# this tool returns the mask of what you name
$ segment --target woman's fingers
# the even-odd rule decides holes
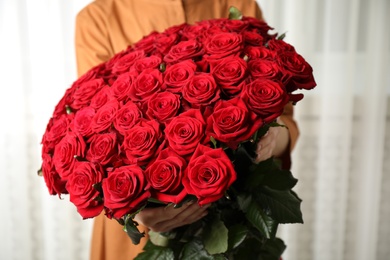
[[[146,208],[136,215],[135,220],[140,223],[149,228],[153,231],[160,232],[165,232],[177,227],[192,223],[198,220],[207,214],[207,208],[210,206],[208,205],[201,207],[195,202],[191,202],[186,204],[179,208],[174,208],[172,204],[166,207],[150,208]]]
[[[153,231],[160,232],[166,232],[175,228],[178,227],[193,223],[207,215],[207,209],[209,205],[201,207],[197,204],[194,204],[189,207],[174,217],[175,218],[158,223],[151,228]]]

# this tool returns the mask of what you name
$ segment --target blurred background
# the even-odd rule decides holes
[[[302,208],[305,224],[287,225],[281,226],[279,236],[288,244],[283,260],[390,260],[390,34],[390,0],[258,0],[267,22],[279,33],[287,32],[286,41],[294,45],[312,66],[318,87],[305,93],[306,97],[296,106],[295,117],[302,133],[293,154],[293,173],[299,180],[295,190],[303,200]],[[42,178],[37,176],[37,171],[40,167],[40,141],[54,107],[67,89],[76,78],[74,43],[74,31],[75,15],[91,0],[0,0],[0,116],[0,260],[88,260],[92,220],[82,220],[67,197],[50,196]]]

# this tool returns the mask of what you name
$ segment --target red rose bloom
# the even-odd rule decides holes
[[[66,186],[70,196],[70,201],[76,206],[79,213],[84,219],[91,218],[95,217],[101,213],[103,209],[103,205],[102,200],[97,199],[100,195],[98,190],[93,185],[100,184],[103,178],[103,170],[98,164],[94,164],[89,162],[76,162],[73,173],[69,178]]]
[[[131,67],[135,62],[135,61],[144,57],[145,57],[145,54],[143,50],[137,50],[129,52],[121,57],[113,64],[112,69],[112,73],[118,75],[128,72]]]
[[[142,114],[137,105],[130,101],[120,107],[115,116],[114,125],[116,130],[123,135],[129,130],[142,118]]]
[[[56,170],[61,177],[65,182],[72,173],[74,165],[78,158],[84,158],[86,149],[86,145],[82,137],[71,132],[68,132],[56,146],[54,151],[53,162]]]
[[[73,95],[73,104],[70,106],[74,109],[79,109],[88,105],[89,105],[92,98],[105,84],[105,82],[100,78],[98,79],[93,79],[89,81],[82,83],[79,87],[75,89],[75,91]]]
[[[212,36],[205,44],[206,55],[208,55],[208,59],[220,59],[228,56],[237,54],[242,50],[243,46],[242,36],[240,34],[228,32],[222,32]]]
[[[58,118],[57,119],[52,121],[54,123],[47,130],[45,135],[44,136],[44,142],[46,143],[50,143],[50,147],[55,145],[65,136],[69,129],[70,123],[73,119],[73,113],[70,117],[70,115],[63,115]]]
[[[182,180],[186,163],[186,161],[172,150],[170,149],[165,149],[159,154],[157,158],[152,164],[148,166],[145,172],[147,179],[151,186],[151,192],[153,197],[163,202],[168,203],[173,203],[177,204],[181,202],[187,194],[187,193],[182,184]]]
[[[134,66],[132,68],[134,69],[139,73],[146,69],[158,69],[162,61],[162,59],[158,56],[154,55],[152,56],[146,57],[139,59],[134,62]]]
[[[131,99],[135,102],[138,101],[145,102],[151,96],[155,93],[160,91],[164,89],[162,85],[163,81],[162,75],[160,71],[156,69],[147,69],[139,74],[131,88],[130,95]]]
[[[281,82],[261,78],[256,80],[245,86],[244,90],[242,93],[242,98],[247,105],[250,110],[254,112],[258,115],[263,119],[265,123],[270,123],[283,113],[283,109],[288,102],[289,98]]]
[[[114,121],[116,113],[118,109],[119,104],[116,100],[112,100],[103,106],[98,110],[93,118],[91,125],[92,130],[96,133],[101,133],[109,129],[112,125]]]
[[[189,39],[191,40],[186,41],[182,41],[172,47],[166,56],[164,57],[164,61],[168,63],[174,63],[190,59],[194,59],[201,56],[204,52],[204,51],[201,45],[195,40]]]
[[[187,192],[194,195],[198,198],[198,204],[203,205],[214,202],[223,197],[226,191],[233,183],[237,179],[233,164],[225,153],[222,148],[214,149],[200,144],[195,151],[187,167],[183,180],[183,184]]]
[[[149,185],[146,180],[143,170],[138,165],[129,165],[117,168],[108,173],[108,177],[103,180],[102,185],[104,197],[104,205],[113,216],[118,219],[129,213],[132,213],[138,210],[141,205],[145,203],[150,196]]]
[[[160,145],[161,133],[158,122],[154,120],[150,121],[143,120],[141,121],[131,129],[131,131],[126,132],[122,147],[125,152],[127,160],[131,163],[136,163],[141,166],[147,164],[149,159],[156,154],[158,150]]]
[[[167,87],[167,91],[168,90],[175,93],[183,92],[182,91],[183,86],[185,86],[193,75],[197,67],[195,63],[191,60],[185,60],[187,61],[180,62],[170,66],[168,66],[164,74],[164,81]]]
[[[233,56],[234,57],[229,57],[222,59],[216,64],[212,64],[211,71],[212,76],[214,77],[216,81],[221,87],[224,93],[233,96],[237,94],[241,91],[242,87],[242,82],[246,75],[247,63],[243,59],[239,57]]]
[[[147,108],[146,115],[150,120],[155,119],[159,122],[164,122],[173,117],[177,114],[180,108],[180,96],[176,94],[169,92],[160,92],[155,94],[149,99],[147,103]]]
[[[112,87],[110,87],[106,85],[92,97],[90,105],[91,108],[98,109],[104,105],[108,102],[114,99],[113,91]]]
[[[298,89],[305,89],[309,90],[315,87],[316,83],[313,76],[313,71],[311,66],[307,63],[303,57],[295,52],[281,52],[278,57],[278,62],[284,71],[290,78],[290,79],[286,87],[287,91],[290,93]]]
[[[259,78],[281,80],[282,76],[282,74],[280,70],[280,67],[273,61],[265,59],[253,59],[248,62],[249,67],[249,70],[251,75],[254,79]]]
[[[110,165],[110,163],[116,159],[119,154],[119,147],[117,142],[116,133],[107,133],[105,134],[98,134],[93,136],[89,141],[89,148],[86,155],[86,159],[91,162],[95,163],[99,163],[101,165]]]
[[[240,142],[249,140],[254,133],[263,125],[263,121],[254,113],[248,110],[248,109],[244,102],[239,98],[235,98],[227,101],[221,100],[216,103],[213,113],[207,118],[207,136],[211,136],[220,141],[226,144],[234,150]]]
[[[121,74],[114,82],[111,88],[112,90],[113,96],[119,101],[126,101],[131,98],[130,97],[130,93],[138,74],[137,73],[133,71],[133,72]]]
[[[95,109],[91,107],[85,107],[77,112],[73,121],[72,129],[75,133],[79,134],[84,137],[88,137],[92,135],[93,133],[91,126],[92,121],[95,115]]]
[[[263,59],[268,59],[273,60],[275,56],[275,51],[272,51],[267,48],[263,46],[247,46],[244,51],[245,55],[246,55],[250,58],[248,59],[254,59],[258,58]]]
[[[161,53],[162,56],[165,56],[169,51],[172,46],[176,44],[179,38],[180,37],[176,34],[169,34],[169,32],[164,33],[166,34],[162,34],[156,37],[155,42],[155,46],[156,48],[158,53]]]
[[[206,73],[197,73],[191,78],[187,84],[183,89],[182,95],[185,100],[189,103],[192,108],[198,108],[203,106],[207,106],[217,101],[220,97],[220,90],[217,85],[214,79],[210,74]]]
[[[178,154],[181,156],[187,156],[194,152],[195,149],[198,144],[203,142],[205,135],[205,122],[201,113],[199,109],[191,109],[173,118],[167,125],[165,131],[165,135],[170,147]]]
[[[68,193],[65,187],[66,183],[66,181],[62,180],[58,173],[57,173],[53,164],[52,158],[50,155],[46,154],[42,154],[42,168],[41,168],[43,176],[44,179],[50,195],[62,194],[66,194]]]

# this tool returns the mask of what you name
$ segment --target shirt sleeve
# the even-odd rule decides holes
[[[108,60],[113,55],[108,33],[104,11],[98,6],[96,6],[92,3],[87,6],[78,13],[76,17],[75,40],[75,46],[78,76],[80,76],[86,72],[91,68],[99,64]]]

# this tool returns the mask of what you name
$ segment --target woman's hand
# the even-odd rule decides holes
[[[277,157],[282,155],[286,150],[288,146],[289,142],[289,135],[287,127],[270,127],[267,133],[260,139],[258,143],[256,152],[257,156],[255,160],[255,164],[268,159],[273,156]],[[281,125],[285,125],[279,117],[276,122]]]
[[[193,223],[207,215],[208,213],[207,208],[211,205],[206,205],[201,207],[194,201],[185,204],[179,208],[175,208],[171,205],[164,207],[150,208],[146,208],[136,215],[135,220],[141,224],[147,227],[151,230],[155,232],[167,232],[177,227],[178,227]]]

